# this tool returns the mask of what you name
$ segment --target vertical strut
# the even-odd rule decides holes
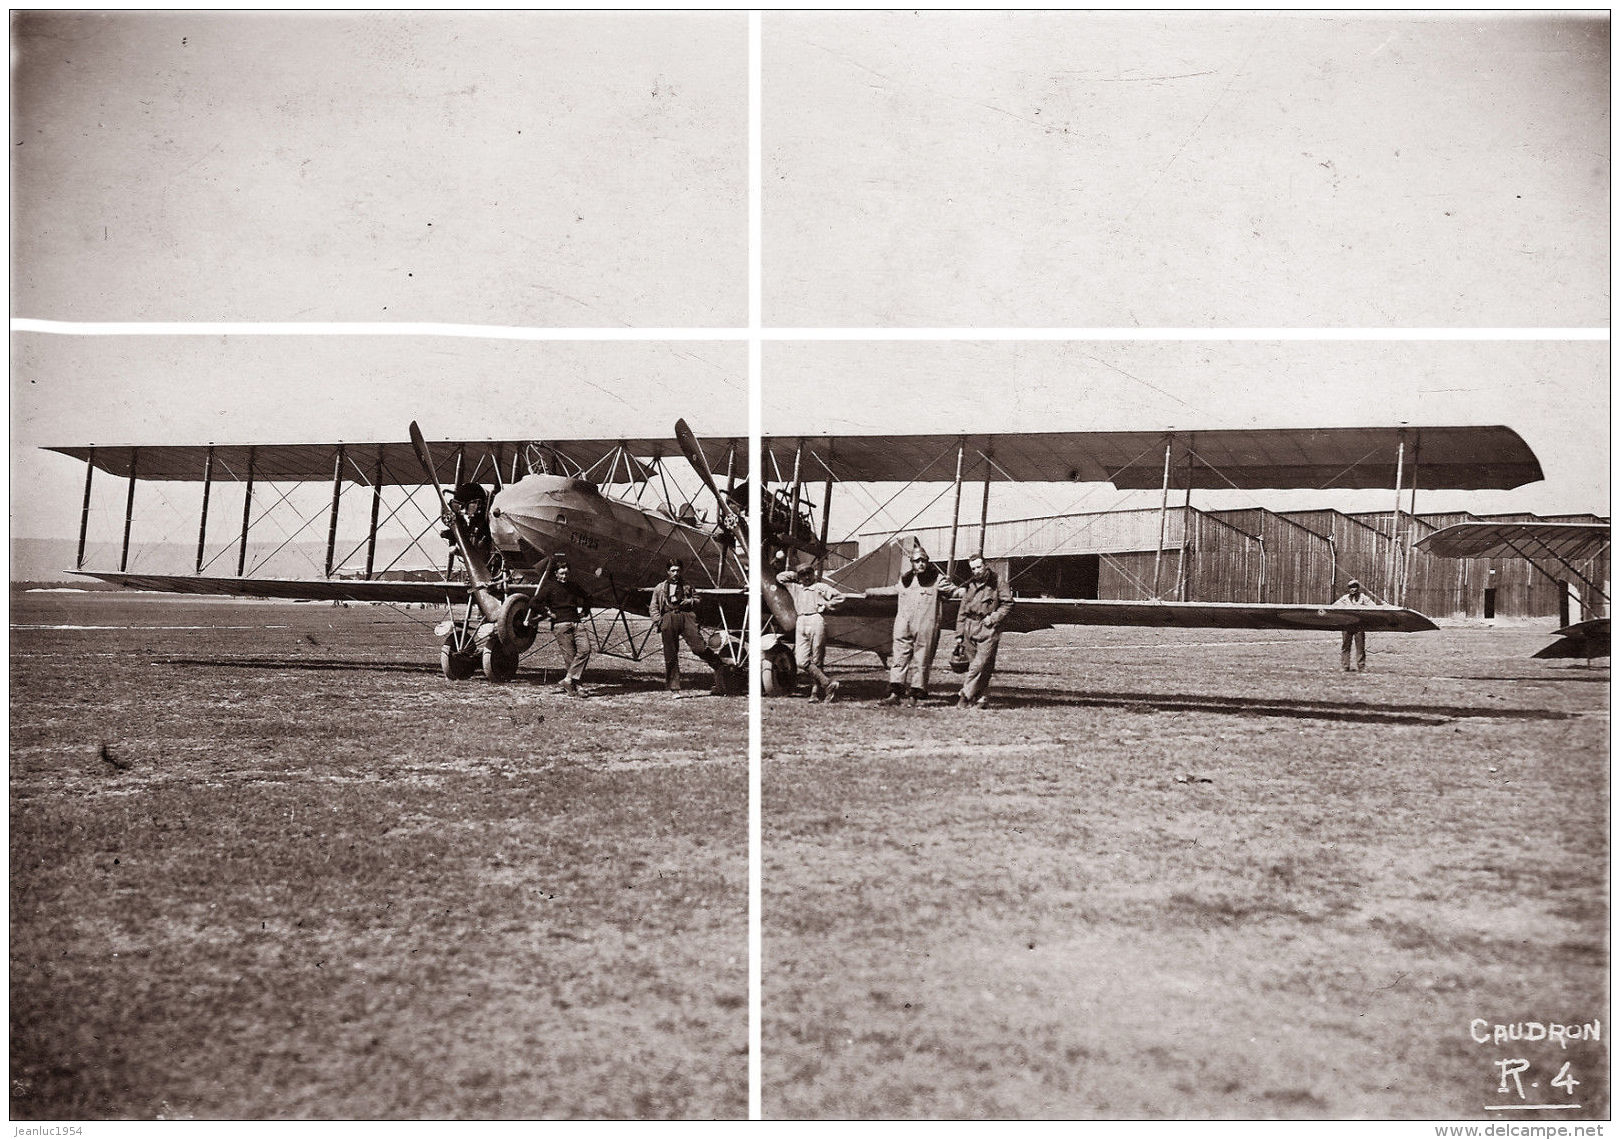
[[[1399,584],[1397,578],[1400,562],[1400,502],[1404,476],[1404,437],[1398,444],[1395,494],[1391,536],[1392,544],[1389,556],[1388,571],[1386,578],[1386,600],[1393,603],[1399,595]]]
[[[1416,521],[1416,498],[1418,485],[1421,439],[1421,432],[1414,440],[1411,489],[1408,513],[1406,553],[1402,571],[1401,591],[1398,604],[1405,606],[1407,602],[1413,560],[1415,555],[1414,544]]]
[[[1156,600],[1160,598],[1160,571],[1166,534],[1170,469],[1174,435],[1167,435],[1166,439],[1163,472],[1160,520],[1158,542],[1155,555],[1152,597]]]
[[[798,508],[800,496],[800,486],[803,440],[801,439],[796,446],[795,450],[790,498],[789,515],[787,522],[788,533],[792,536],[798,521]]]
[[[454,486],[459,488],[464,478],[465,454],[466,446],[464,442],[458,446],[454,475]],[[457,552],[453,542],[447,557],[445,575],[447,579],[453,571]]]
[[[991,460],[992,445],[987,443],[985,451],[981,453],[985,463],[985,470],[981,508],[981,518],[977,553],[980,558],[984,557],[988,512],[988,501],[993,467]]]
[[[342,472],[345,459],[345,445],[339,444],[335,456],[333,474],[332,494],[325,560],[325,576],[329,578],[333,575],[336,541],[338,528]]]
[[[128,552],[132,523],[133,504],[138,472],[138,448],[132,448],[122,545],[119,568],[121,573],[127,569]]]
[[[1187,443],[1187,461],[1185,479],[1185,492],[1182,516],[1182,538],[1178,553],[1177,582],[1177,601],[1187,601],[1187,564],[1188,542],[1190,530],[1190,502],[1192,486],[1193,452],[1191,437]]]
[[[88,524],[90,513],[92,482],[94,468],[95,449],[92,445],[86,459],[86,474],[75,568],[82,569],[84,562]]]
[[[379,444],[373,475],[373,492],[366,554],[365,577],[369,581],[373,576],[377,531],[380,512],[381,494],[381,482],[383,466],[383,452]],[[497,479],[499,474],[497,467]]]
[[[202,499],[199,522],[199,530],[195,566],[195,572],[199,575],[203,572],[207,521],[211,494],[212,471],[214,460],[214,445],[210,444],[206,453],[203,477]]]
[[[959,525],[959,520],[965,447],[965,439],[959,438],[958,442],[954,483],[953,511],[946,573],[947,579],[954,578]]]
[[[245,570],[246,552],[250,525],[252,500],[254,485],[254,471],[256,455],[256,449],[250,446],[248,456],[238,562],[238,577],[244,576]]]

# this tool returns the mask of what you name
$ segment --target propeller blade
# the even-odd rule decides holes
[[[412,446],[427,481],[434,486],[441,505],[441,515],[451,532],[452,537],[467,569],[476,602],[487,617],[493,621],[499,610],[500,602],[487,588],[494,582],[483,554],[473,547],[464,522],[459,513],[452,508],[437,477],[430,450],[418,424],[412,420],[409,430]]]
[[[718,488],[707,460],[694,434],[684,419],[677,419],[675,426],[676,438],[685,456],[715,500],[723,523],[739,542],[745,544],[747,539],[741,532],[736,514]]]
[[[441,505],[441,513],[448,519],[452,513],[442,487],[439,483],[429,448],[417,422],[412,420],[409,430],[412,446],[428,482],[434,486]]]

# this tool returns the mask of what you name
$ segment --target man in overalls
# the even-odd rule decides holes
[[[897,608],[891,648],[889,692],[880,703],[893,706],[905,702],[914,707],[926,697],[929,677],[938,642],[943,601],[959,594],[961,590],[931,564],[927,553],[919,543],[914,543],[908,566],[901,574],[897,586]]]

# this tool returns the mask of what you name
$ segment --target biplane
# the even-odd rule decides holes
[[[984,555],[992,482],[1097,483],[1128,491],[1160,491],[1159,539],[1150,585],[1139,598],[1025,596],[1013,580],[1017,600],[1003,630],[1023,633],[1067,624],[1226,629],[1421,631],[1438,628],[1427,616],[1398,604],[1352,607],[1323,604],[1203,601],[1187,596],[1186,549],[1172,550],[1165,541],[1170,492],[1206,489],[1394,489],[1398,528],[1403,495],[1413,498],[1403,517],[1414,516],[1416,490],[1509,489],[1543,478],[1537,457],[1514,430],[1499,426],[1462,426],[1128,432],[1045,432],[1012,434],[767,436],[760,460],[766,564],[813,560],[847,598],[825,616],[828,644],[876,654],[886,664],[897,603],[893,587],[905,560],[898,540],[911,523],[901,524],[872,550],[850,552],[859,543],[831,541],[830,522],[836,485],[900,484],[902,493],[925,483],[940,487],[932,502],[951,495],[943,573],[960,583],[958,567],[969,550]],[[766,691],[789,692],[794,675],[790,632],[796,619],[790,594],[767,575],[762,584],[769,624],[761,651],[769,667]],[[963,494],[971,486],[980,493],[977,528],[961,519]],[[1160,561],[1180,563],[1161,588]],[[942,629],[955,623],[954,605],[947,604]],[[1398,602],[1400,590],[1394,586],[1380,593]]]
[[[1473,559],[1521,558],[1564,591],[1569,579],[1578,580],[1606,607],[1610,604],[1608,593],[1582,569],[1610,546],[1610,526],[1606,523],[1480,521],[1454,524],[1419,539],[1416,545],[1439,557]],[[1558,639],[1532,656],[1543,659],[1576,658],[1592,659],[1610,656],[1610,617],[1602,616],[1567,624],[1553,633]],[[1566,577],[1562,577],[1547,568],[1546,562],[1554,563]]]
[[[75,572],[129,588],[185,594],[394,604],[444,604],[448,615],[435,628],[444,676],[460,681],[480,670],[492,682],[510,681],[536,637],[538,615],[531,603],[559,559],[591,597],[595,650],[636,660],[643,656],[654,631],[633,629],[626,615],[643,615],[670,559],[680,558],[698,597],[697,614],[712,653],[732,668],[746,663],[748,587],[746,530],[734,497],[746,469],[746,438],[699,439],[679,420],[674,438],[428,442],[413,421],[408,442],[252,445],[98,446],[48,448],[87,464]],[[180,482],[201,484],[195,560],[190,573],[150,573],[128,565],[138,486]],[[85,556],[96,472],[127,481],[118,569],[86,569]],[[260,572],[325,518],[325,558],[305,577]],[[210,506],[222,482],[241,488],[240,527],[210,546]],[[685,498],[666,465],[679,454],[712,498],[715,513],[705,518]],[[369,519],[362,538],[338,542],[343,502],[369,491]],[[250,540],[276,519],[275,547],[249,563]],[[315,510],[286,507],[294,491],[312,487],[322,498]],[[389,527],[400,550],[379,566],[379,534]],[[723,453],[727,490],[721,491],[704,448]],[[434,497],[425,508],[416,493],[431,487]],[[235,563],[235,574],[216,572],[220,560]],[[456,489],[447,496],[441,475]]]

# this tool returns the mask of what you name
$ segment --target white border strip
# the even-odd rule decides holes
[[[1609,341],[1612,333],[1604,327],[1554,328],[1066,328],[1027,327],[927,328],[829,328],[765,327],[762,322],[761,220],[757,186],[750,186],[750,200],[749,327],[539,327],[407,322],[143,322],[85,322],[13,317],[11,332],[77,336],[419,336],[503,340],[560,341],[932,341],[1216,341]],[[751,150],[751,177],[759,173],[758,157]]]
[[[761,543],[761,474],[755,461],[761,453],[762,423],[762,298],[763,278],[762,233],[762,14],[756,10],[748,14],[748,358],[750,455],[749,564],[756,576],[763,566]],[[761,616],[758,592],[750,611],[748,823],[748,1119],[762,1120],[762,693],[759,657]]]

